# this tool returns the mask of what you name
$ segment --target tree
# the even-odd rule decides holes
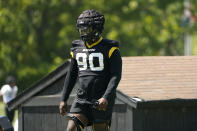
[[[80,1],[74,0],[23,0],[12,1],[0,0],[0,62],[1,60],[0,69],[0,78],[2,82],[8,74],[13,74],[17,77],[20,89],[21,90],[28,87],[33,83],[45,75],[53,70],[62,63],[69,57],[69,50],[72,40],[80,38],[75,26],[78,15],[84,10],[92,8],[101,11],[105,16],[106,20],[105,29],[102,36],[120,41],[120,48],[123,56],[133,56],[156,55],[183,55],[183,35],[184,29],[180,25],[181,18],[183,13],[183,3],[178,0],[167,0],[163,1],[155,0],[116,0],[110,1],[101,0],[97,1],[95,0],[91,1],[87,0]]]

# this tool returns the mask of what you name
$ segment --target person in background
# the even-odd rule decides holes
[[[5,113],[6,115],[10,121],[12,123],[14,116],[14,112],[15,112],[14,110],[10,111],[9,111],[7,107],[7,103],[9,102],[16,97],[18,89],[18,87],[16,85],[15,78],[12,76],[8,76],[6,80],[6,84],[2,86],[1,90],[0,91],[0,97],[3,98],[3,101],[5,105]]]

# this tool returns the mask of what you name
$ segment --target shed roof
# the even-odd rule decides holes
[[[179,99],[197,99],[197,56],[147,56],[145,57],[123,57],[123,69],[122,78],[118,88],[120,91],[132,98],[137,97],[146,101],[162,100]]]
[[[137,107],[137,103],[142,103],[163,101],[167,101],[174,102],[175,99],[187,99],[185,100],[195,99],[194,101],[196,104],[197,96],[197,56],[147,56],[145,57],[123,57],[123,67],[122,78],[118,88],[117,94],[117,98],[132,106],[133,107]],[[20,94],[15,99],[8,103],[8,108],[13,109],[17,107],[31,98],[46,88],[51,84],[55,82],[63,76],[66,75],[68,64],[69,66],[69,61],[67,61],[60,66],[54,71],[47,75],[42,79]],[[141,98],[142,102],[138,102]],[[140,99],[134,99],[138,97]]]

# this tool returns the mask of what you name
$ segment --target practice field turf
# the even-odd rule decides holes
[[[5,116],[4,107],[4,105],[1,101],[0,103],[0,116]],[[18,111],[15,111],[15,115],[13,123],[13,125],[15,121],[18,117]]]
[[[4,105],[1,101],[0,104],[0,116],[4,116],[5,115],[4,110]]]
[[[192,36],[192,55],[195,55],[196,57],[197,53],[197,34],[193,35]]]

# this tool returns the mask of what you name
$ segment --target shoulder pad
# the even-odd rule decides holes
[[[72,41],[72,48],[79,47],[77,46],[82,46],[83,42],[82,40],[76,40]]]
[[[103,41],[106,46],[115,47],[119,47],[119,42],[115,40],[103,39]]]

